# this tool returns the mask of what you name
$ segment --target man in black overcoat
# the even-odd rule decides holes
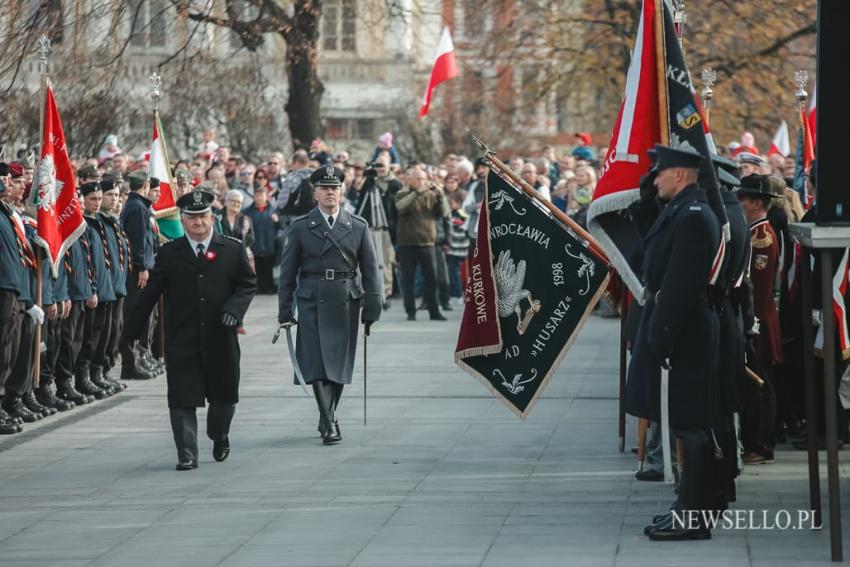
[[[160,250],[150,277],[125,325],[123,341],[139,339],[150,312],[164,293],[165,351],[170,418],[178,453],[177,470],[189,470],[198,467],[197,426],[196,407],[203,407],[206,399],[210,404],[207,416],[207,435],[213,442],[213,456],[217,462],[225,460],[231,451],[228,434],[238,398],[240,371],[240,350],[237,331],[256,291],[256,278],[250,267],[246,251],[241,242],[214,232],[211,208],[214,196],[206,191],[194,191],[177,199],[186,236],[164,244]]]
[[[644,243],[643,275],[645,280],[644,306],[629,371],[626,395],[626,412],[660,422],[660,387],[662,366],[669,368],[669,422],[673,434],[683,442],[684,469],[680,482],[678,508],[697,511],[706,508],[704,485],[715,414],[716,360],[718,344],[718,320],[708,300],[707,290],[717,268],[721,236],[719,224],[707,203],[706,192],[696,184],[701,156],[693,150],[657,145],[655,166],[658,197],[668,203],[647,234]],[[653,539],[704,539],[710,537],[710,531],[700,524],[696,529],[674,524],[672,515],[666,521],[648,526],[647,533]]]

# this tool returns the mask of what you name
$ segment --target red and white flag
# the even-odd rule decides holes
[[[158,113],[155,112],[152,142],[148,154],[148,172],[150,176],[157,178],[160,182],[160,195],[153,207],[158,218],[176,212],[176,200],[164,140],[161,134],[161,126]]]
[[[809,106],[807,116],[808,127],[811,139],[813,143],[816,143],[817,108],[816,105],[816,88],[813,88],[812,95],[809,100]]]
[[[787,123],[782,120],[772,140],[771,148],[768,151],[768,155],[779,154],[786,158],[790,153],[790,141]]]
[[[437,52],[428,85],[419,114],[419,119],[428,114],[433,95],[434,89],[441,83],[457,76],[459,73],[455,58],[453,45],[448,27],[444,27],[439,42]]]
[[[40,160],[36,169],[30,199],[28,204],[37,220],[37,242],[44,250],[50,262],[51,270],[55,278],[62,263],[64,254],[85,231],[86,226],[77,192],[76,181],[68,153],[62,123],[49,80],[46,89],[44,119]]]

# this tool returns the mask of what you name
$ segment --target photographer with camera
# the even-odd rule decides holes
[[[356,201],[356,214],[364,218],[369,225],[376,248],[378,258],[382,266],[385,303],[384,308],[389,308],[389,299],[393,291],[393,279],[396,257],[394,248],[398,213],[396,207],[395,196],[402,188],[402,183],[390,172],[390,158],[385,152],[378,156],[376,161],[366,164],[363,184]]]
[[[399,215],[398,219],[397,240],[402,279],[402,287],[405,310],[410,322],[416,319],[416,309],[414,293],[414,284],[417,266],[421,267],[423,278],[423,296],[429,312],[431,320],[447,320],[440,311],[437,296],[435,245],[437,233],[436,223],[438,218],[446,217],[450,212],[445,196],[439,188],[430,184],[426,173],[421,167],[413,167],[408,170],[407,180],[408,186],[396,195],[396,204]]]

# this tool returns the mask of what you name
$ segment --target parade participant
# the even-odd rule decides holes
[[[177,168],[174,175],[175,185],[175,195],[177,199],[186,194],[192,190],[192,181],[193,179],[191,174],[187,169]]]
[[[716,384],[717,320],[707,299],[707,289],[721,237],[718,221],[709,208],[705,191],[696,184],[701,156],[692,150],[660,145],[656,146],[655,179],[659,199],[669,202],[647,233],[644,243],[643,276],[645,280],[645,303],[629,370],[625,402],[627,413],[657,421],[661,419],[660,396],[661,366],[669,368],[669,421],[672,432],[682,443],[684,470],[681,475],[677,508],[697,512],[711,507],[705,496],[706,475],[714,422],[713,399]],[[644,530],[652,540],[710,539],[710,530],[702,522],[696,530],[689,525],[676,525],[672,514],[660,518]]]
[[[111,378],[108,373],[115,365],[115,356],[118,349],[119,339],[123,322],[123,310],[124,300],[127,294],[127,280],[129,268],[130,254],[128,239],[121,228],[117,213],[120,206],[120,197],[118,188],[113,177],[105,174],[101,182],[102,196],[101,208],[98,217],[103,226],[103,235],[108,246],[112,269],[111,270],[113,288],[116,297],[108,324],[109,332],[107,337],[103,368],[95,369],[92,374],[96,374],[105,385],[109,385],[115,391],[126,389],[126,385]]]
[[[381,276],[373,242],[365,220],[340,208],[344,173],[336,167],[328,166],[315,170],[309,179],[316,188],[318,204],[309,214],[293,220],[281,262],[278,321],[282,324],[295,324],[296,296],[299,330],[297,336],[297,361],[305,381],[312,384],[320,415],[319,429],[325,444],[338,443],[341,438],[336,412],[344,384],[351,384],[358,334],[358,323],[363,322],[367,336],[370,326],[380,318],[382,299]]]
[[[32,307],[29,279],[29,271],[35,267],[35,260],[25,236],[23,227],[16,218],[14,206],[23,192],[22,168],[2,163],[0,167],[0,327],[2,331],[0,335],[0,434],[12,434],[21,431],[20,423],[36,421],[42,417],[31,412],[22,404],[13,379],[14,369],[23,340],[31,340],[34,327],[27,322],[26,311]],[[14,378],[20,379],[19,373]]]
[[[74,368],[77,390],[86,395],[91,394],[97,399],[102,399],[111,395],[116,391],[110,386],[100,383],[99,376],[92,376],[92,366],[102,369],[111,318],[111,310],[116,299],[111,271],[111,259],[102,224],[98,218],[98,214],[102,199],[102,193],[99,182],[87,182],[80,186],[79,191],[83,199],[83,210],[86,223],[86,230],[82,238],[91,259],[92,271],[92,287],[95,299],[91,305],[87,305],[83,315],[83,332],[81,346]]]
[[[399,214],[397,233],[398,254],[402,278],[402,290],[405,310],[409,321],[416,320],[416,309],[414,293],[414,284],[417,266],[421,267],[423,279],[423,295],[431,320],[446,320],[445,316],[440,313],[437,297],[436,266],[434,247],[436,236],[436,219],[448,216],[449,210],[445,197],[440,190],[429,186],[427,175],[423,169],[416,167],[410,169],[407,181],[409,186],[399,192],[396,196],[396,206]]]
[[[135,306],[139,293],[147,284],[149,272],[154,266],[154,235],[151,225],[151,202],[148,198],[150,183],[146,172],[137,170],[127,176],[130,193],[120,216],[121,227],[130,241],[131,267],[127,280],[127,295],[124,301],[124,320],[126,321],[129,313]],[[153,378],[152,374],[143,367],[133,344],[124,343],[121,350],[122,360],[121,380]]]
[[[747,363],[764,379],[765,385],[761,388],[748,384],[742,417],[742,437],[745,453],[743,459],[745,464],[762,464],[774,462],[776,404],[774,382],[774,366],[782,361],[782,341],[774,292],[779,263],[781,241],[771,225],[767,217],[773,195],[768,177],[760,174],[752,174],[742,178],[741,185],[736,192],[750,226],[752,252],[750,266],[750,276],[753,287],[753,303],[755,315],[759,323],[757,329],[748,330],[749,339]]]
[[[740,167],[742,178],[752,174],[763,174],[766,163],[765,159],[758,154],[747,152],[742,152],[737,155],[737,160]]]
[[[240,353],[236,328],[241,324],[256,290],[256,279],[251,270],[245,248],[239,241],[215,233],[212,229],[212,193],[194,190],[177,201],[186,238],[179,238],[162,245],[150,278],[125,322],[122,344],[138,339],[152,310],[162,295],[165,299],[164,317],[168,400],[171,424],[178,455],[177,470],[190,470],[198,467],[197,425],[196,407],[204,407],[206,399],[210,405],[207,415],[207,435],[213,442],[213,456],[216,461],[224,461],[230,453],[229,432],[237,401],[240,372]]]

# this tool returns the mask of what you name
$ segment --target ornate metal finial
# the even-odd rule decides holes
[[[806,89],[808,81],[808,73],[804,70],[799,70],[794,73],[795,82],[797,89],[795,96],[797,100],[801,105],[804,104],[808,96]]]
[[[704,104],[710,103],[713,97],[713,86],[717,78],[717,72],[710,67],[705,67],[701,73],[701,78],[704,85],[701,94]]]
[[[680,44],[683,44],[686,22],[687,24],[687,13],[684,0],[675,0],[674,5],[674,22],[676,26],[677,33]]]
[[[154,109],[158,110],[159,101],[162,95],[162,83],[160,75],[155,72],[149,77],[150,95],[154,103]]]
[[[39,66],[41,74],[46,74],[48,67],[48,60],[51,49],[51,41],[44,33],[37,42],[38,47],[37,49],[39,57]]]
[[[496,153],[490,149],[480,138],[473,134],[472,136],[473,142],[479,146],[484,153],[485,157],[488,157]]]

